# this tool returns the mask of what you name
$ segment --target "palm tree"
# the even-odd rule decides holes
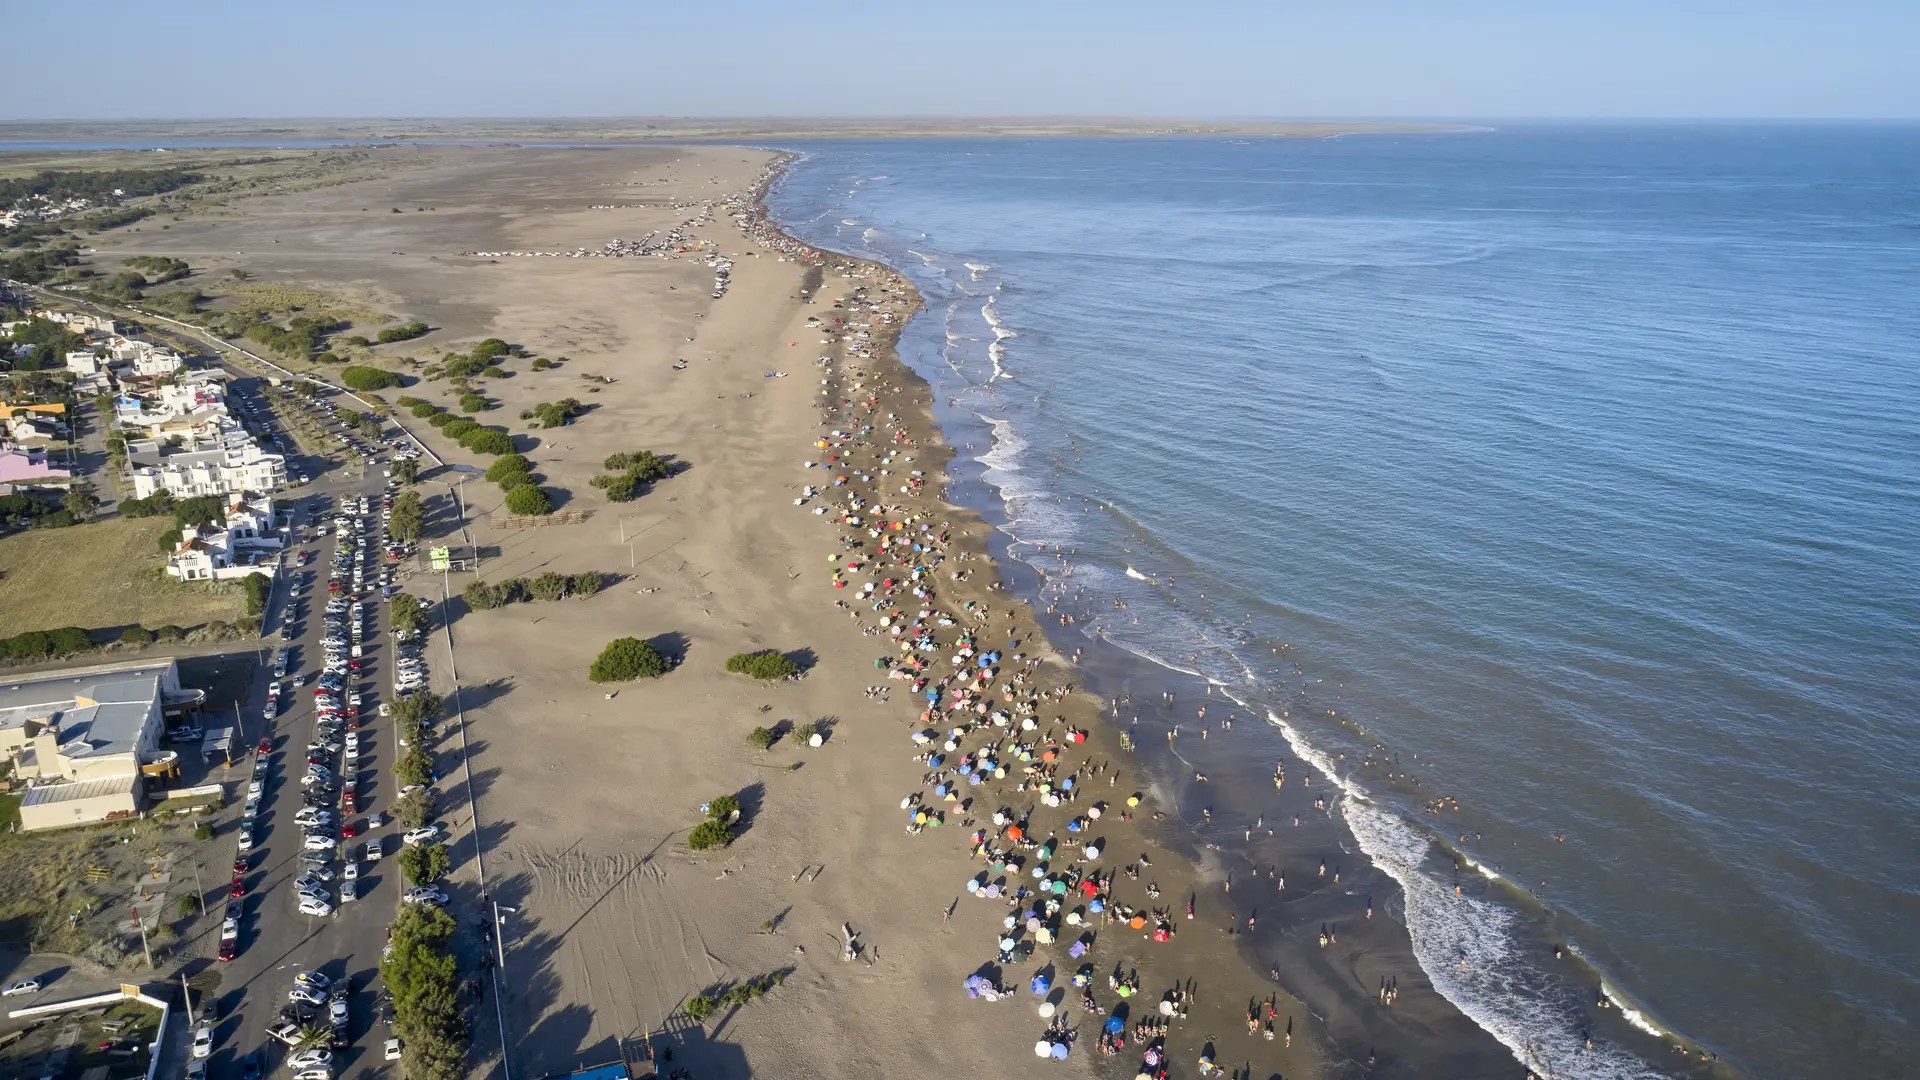
[[[327,1047],[331,1041],[332,1033],[330,1029],[316,1024],[308,1024],[300,1029],[293,1040],[292,1049],[296,1051]]]

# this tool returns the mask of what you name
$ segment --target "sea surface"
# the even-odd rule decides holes
[[[1319,762],[1347,792],[1335,809],[1365,854],[1402,883],[1417,954],[1438,988],[1507,1045],[1569,1077],[1660,1076],[1661,1057],[1575,1047],[1599,977],[1642,1027],[1678,1032],[1761,1077],[1916,1075],[1920,1042],[1920,232],[1920,127],[1887,125],[1666,126],[1504,126],[1466,133],[1297,140],[932,140],[811,143],[770,200],[775,217],[801,237],[902,269],[930,302],[903,337],[902,356],[933,383],[947,435],[996,493],[1012,554],[1047,575],[1046,599],[1141,660],[1202,676],[1258,726],[1266,750],[1209,766],[1251,798],[1282,754]],[[1452,899],[1454,853],[1477,879],[1469,903]],[[1592,966],[1556,965],[1542,950],[1550,940]],[[1211,839],[1241,842],[1237,821]]]

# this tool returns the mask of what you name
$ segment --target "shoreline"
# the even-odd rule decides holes
[[[1432,993],[1403,929],[1387,918],[1370,919],[1362,912],[1367,901],[1352,899],[1354,874],[1338,890],[1273,888],[1243,880],[1238,897],[1218,852],[1197,848],[1179,826],[1181,807],[1171,787],[1145,767],[1112,790],[1139,789],[1144,819],[1103,830],[1117,851],[1148,847],[1152,870],[1109,886],[1112,896],[1171,911],[1176,938],[1148,960],[1131,956],[1120,962],[1144,969],[1142,988],[1202,980],[1189,1022],[1176,1025],[1168,1037],[1168,1059],[1193,1061],[1211,1043],[1216,1064],[1266,1068],[1283,1060],[1286,1075],[1337,1075],[1355,1067],[1371,1075],[1410,1075],[1443,1066],[1450,1075],[1524,1075],[1524,1069],[1505,1048],[1438,994]],[[900,318],[879,342],[870,365],[885,387],[873,397],[906,417],[899,430],[936,455],[926,470],[944,481],[933,509],[954,524],[956,557],[985,560],[993,581],[985,588],[941,588],[942,603],[1017,600],[1008,631],[1024,640],[1036,632],[1045,643],[1047,676],[1061,684],[1113,683],[1126,694],[1176,682],[1156,669],[1126,671],[1126,663],[1076,664],[1059,646],[1060,618],[1044,617],[1031,600],[1045,584],[1042,574],[1006,553],[1009,538],[970,497],[988,493],[976,463],[961,460],[932,415],[932,387],[898,355],[906,318]],[[1298,916],[1285,917],[1297,948],[1264,964],[1252,956],[1245,920],[1323,893],[1324,906],[1358,905],[1338,919],[1326,946]],[[1125,771],[1130,756],[1115,725],[1104,722],[1108,696],[1079,690],[1058,704],[1057,723],[1089,734],[1087,763],[1103,762]],[[911,313],[925,312],[925,301],[895,269],[842,253],[825,253],[821,267],[900,290]],[[759,220],[788,244],[810,251],[823,250],[779,230],[765,204],[766,194],[797,156],[784,153],[755,194]],[[1240,1033],[1248,1002],[1261,1002],[1280,992],[1273,1018],[1284,1025],[1280,1042],[1270,1042],[1264,1031]],[[1397,886],[1368,866],[1373,901],[1386,912],[1394,909]],[[1368,1003],[1363,983],[1374,977],[1392,982],[1397,1004]],[[1097,941],[1092,953],[1098,970],[1130,950]],[[1340,847],[1331,821],[1314,831],[1314,848]],[[1141,896],[1141,879],[1158,881],[1159,897]],[[1174,910],[1192,898],[1192,915]],[[1147,669],[1138,657],[1126,654],[1132,666]],[[832,390],[846,389],[836,370]],[[828,426],[844,414],[826,411]]]
[[[1247,971],[1279,970],[1278,986],[1296,995],[1339,1044],[1323,1056],[1329,1074],[1353,1065],[1372,1075],[1391,1075],[1390,1065],[1424,1070],[1444,1065],[1448,1075],[1486,1075],[1496,1067],[1524,1076],[1530,1065],[1541,1075],[1563,1075],[1555,1062],[1505,1044],[1434,988],[1405,926],[1405,887],[1371,859],[1359,854],[1359,867],[1348,871],[1345,897],[1364,894],[1366,907],[1384,906],[1394,930],[1371,933],[1341,971],[1328,962],[1309,923],[1324,920],[1351,927],[1354,916],[1330,890],[1280,888],[1276,901],[1288,922],[1280,934],[1238,934],[1233,939]],[[1214,690],[1203,678],[1187,675],[1078,631],[1058,614],[1040,612],[1048,580],[1043,570],[1009,553],[1012,537],[1005,531],[1004,506],[979,459],[962,458],[953,448],[963,441],[941,424],[928,401],[923,418],[945,457],[946,509],[986,527],[986,554],[1007,591],[1029,606],[1055,657],[1072,648],[1071,673],[1111,703],[1124,695],[1172,693],[1180,702],[1208,701]],[[1563,965],[1583,971],[1586,977],[1566,979],[1568,986],[1592,984],[1607,1004],[1590,1012],[1592,1038],[1624,1048],[1642,1069],[1654,1075],[1738,1076],[1725,1061],[1675,1052],[1699,1046],[1650,1022],[1641,1004],[1621,995],[1572,943]],[[1195,881],[1229,881],[1225,861],[1233,856],[1199,837],[1199,821],[1179,819],[1178,781],[1169,780],[1173,754],[1147,753],[1140,782],[1168,807],[1168,821],[1142,829],[1146,839],[1191,859]],[[1349,792],[1343,800],[1336,775],[1302,759],[1301,746],[1292,744],[1286,762],[1337,786],[1320,835],[1282,847],[1284,859],[1313,854],[1313,850],[1353,853],[1354,831],[1342,804],[1363,797]],[[1371,977],[1430,996],[1437,1004],[1432,1014],[1410,1024],[1398,1020],[1412,1012],[1406,999],[1387,1009],[1397,1019],[1376,1016],[1361,987],[1363,967]],[[1427,852],[1415,862],[1446,857],[1487,879],[1476,892],[1512,885],[1478,866],[1470,857],[1420,830]],[[921,393],[932,394],[932,386],[898,354],[907,321],[902,319],[881,351]],[[912,291],[915,314],[925,314],[926,304],[902,270],[855,256],[834,252],[849,265],[876,267]],[[754,199],[762,219],[772,222],[765,195],[800,155],[784,151]],[[1111,756],[1122,755],[1117,724],[1095,722],[1094,745]],[[1246,702],[1237,703],[1294,743],[1300,736]],[[1539,922],[1539,913],[1503,894],[1496,902],[1513,914]],[[1407,1051],[1408,1028],[1419,1027],[1427,1057]],[[1449,1045],[1434,1058],[1431,1036],[1445,1028]],[[1532,926],[1543,941],[1552,936],[1547,926]],[[1149,717],[1157,712],[1130,702],[1128,706]],[[1174,725],[1171,708],[1155,718]],[[1236,792],[1240,797],[1257,801],[1258,792]],[[974,424],[984,438],[992,435],[984,424]],[[789,240],[819,251],[813,241]],[[1370,910],[1358,922],[1374,923]],[[1218,899],[1231,910],[1224,890]]]

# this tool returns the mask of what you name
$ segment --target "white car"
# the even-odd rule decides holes
[[[369,840],[366,845],[366,857],[368,862],[378,861],[384,857],[384,838],[375,837]]]
[[[325,1005],[327,999],[324,993],[311,987],[297,985],[288,991],[288,1001],[315,1006]]]
[[[340,998],[333,998],[329,1004],[329,1024],[336,1027],[345,1027],[349,1021],[349,1004],[347,1000]]]
[[[301,783],[303,787],[309,787],[318,784],[325,786],[331,784],[332,778],[331,773],[319,773],[309,772],[302,777]]]
[[[317,917],[328,917],[334,912],[331,905],[316,898],[302,898],[299,903],[298,910],[300,914]]]
[[[327,880],[333,875],[329,872],[324,875],[310,871],[295,879],[295,888],[304,893],[318,893],[323,894],[328,890]]]
[[[331,811],[321,808],[308,807],[303,809],[296,814],[294,819],[295,823],[303,826],[314,825],[331,825],[332,817]]]
[[[410,846],[436,842],[440,839],[440,830],[437,824],[407,831],[402,835],[403,843]]]
[[[230,913],[223,921],[222,930],[222,937],[236,937],[239,929],[239,915]]]
[[[43,987],[38,979],[25,979],[10,985],[0,992],[0,997],[11,997],[38,993]]]
[[[349,861],[345,865],[341,874],[343,881],[357,881],[359,878],[358,863]]]
[[[330,1067],[304,1069],[294,1074],[292,1080],[333,1080],[333,1075]]]
[[[332,1062],[331,1052],[323,1048],[313,1048],[295,1053],[287,1059],[287,1066],[294,1071],[330,1067]]]
[[[335,847],[336,842],[332,836],[320,833],[307,833],[303,841],[303,850],[310,851],[323,851],[330,850]]]
[[[427,886],[419,886],[407,890],[403,897],[404,902],[412,904],[432,904],[436,906],[444,906],[448,900],[448,896],[443,891]]]
[[[247,791],[247,797],[250,799],[257,799],[262,797],[264,793],[264,782],[260,779],[253,779],[249,784]]]
[[[403,1046],[401,1038],[390,1038],[385,1042],[384,1057],[386,1061],[397,1061],[401,1059]]]
[[[241,852],[249,851],[253,844],[253,834],[250,826],[243,826],[240,830],[237,837],[237,850]]]
[[[323,991],[329,988],[331,981],[329,977],[318,971],[307,970],[296,973],[295,980],[297,985],[306,986]]]
[[[192,1044],[192,1058],[203,1059],[211,1055],[214,1044],[214,1029],[210,1026],[203,1026],[196,1032]]]

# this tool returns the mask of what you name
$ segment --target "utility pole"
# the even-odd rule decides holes
[[[144,954],[149,968],[153,968],[154,964],[149,943],[144,919],[138,911],[136,906],[131,906],[135,920],[140,932]]]
[[[193,1009],[193,1002],[191,990],[187,981],[187,977],[183,969],[180,976],[185,1003],[186,1017],[190,1029],[196,1018]]]
[[[193,870],[200,910],[203,917],[207,916],[207,908],[205,902],[205,893],[200,874],[200,868],[196,859],[193,865]]]
[[[501,972],[505,973],[504,944],[504,917],[503,910],[497,901],[492,903],[494,915],[494,928],[498,966]],[[510,912],[515,909],[508,908],[504,911]]]

